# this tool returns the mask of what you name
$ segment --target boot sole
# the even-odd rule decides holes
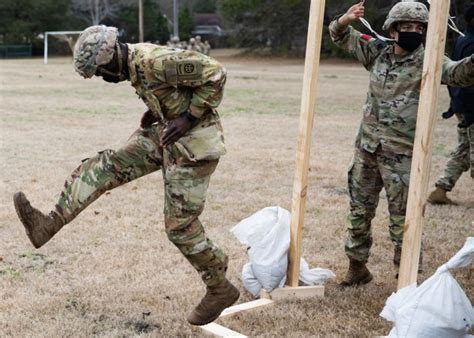
[[[351,287],[355,287],[367,284],[373,280],[373,276],[370,272],[368,276],[367,276],[363,279],[355,283],[350,284],[346,283],[343,282],[339,283],[339,288],[343,289],[346,288]]]
[[[453,205],[457,206],[458,204],[458,203],[451,200],[448,201],[444,200],[439,200],[429,199],[428,197],[427,202],[433,205]]]
[[[16,212],[19,218],[25,229],[26,234],[31,242],[35,248],[38,248],[42,246],[40,245],[33,240],[31,236],[31,230],[32,226],[29,223],[22,215],[24,213],[29,213],[27,209],[22,208],[23,202],[28,202],[28,201],[25,195],[21,192],[18,192],[14,194],[13,199]]]
[[[238,300],[240,296],[240,292],[236,289],[235,289],[237,292],[235,296],[232,300],[232,301],[227,304],[218,314],[206,321],[197,322],[193,322],[188,319],[187,319],[190,324],[196,326],[202,326],[211,323],[217,319],[225,309],[231,306]]]

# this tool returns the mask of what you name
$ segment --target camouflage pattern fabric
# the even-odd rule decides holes
[[[348,235],[345,248],[347,255],[357,260],[364,261],[368,259],[372,242],[371,229],[371,221],[374,217],[381,189],[385,189],[388,201],[390,217],[390,237],[396,246],[401,245],[403,237],[403,226],[405,217],[411,160],[416,127],[416,121],[420,92],[424,53],[423,46],[405,56],[395,56],[393,44],[387,44],[359,32],[352,27],[342,27],[335,19],[329,26],[331,37],[335,44],[354,55],[370,73],[370,82],[366,101],[363,108],[363,116],[356,139],[354,161],[349,171],[348,180],[351,210],[348,219]],[[446,57],[443,62],[442,77],[443,83],[453,86],[468,86],[474,84],[474,63],[471,57],[455,62]]]
[[[81,33],[76,43],[74,50],[74,68],[79,74],[85,78],[90,78],[95,74],[97,67],[109,63],[113,57],[118,34],[117,28],[113,27],[109,27],[102,25],[89,27]]]
[[[334,20],[330,25],[330,34],[335,44],[356,56],[359,60],[370,73],[370,82],[366,101],[363,108],[363,116],[357,139],[361,147],[370,152],[374,152],[380,145],[384,151],[391,151],[398,154],[412,155],[421,82],[423,60],[424,56],[424,47],[420,46],[417,50],[403,57],[395,56],[393,44],[384,45],[378,40],[359,32],[350,26],[344,29]],[[466,87],[474,84],[474,65],[473,58],[469,57],[455,62],[445,56],[442,71],[442,83],[455,87]]]
[[[123,147],[115,151],[110,149],[99,152],[96,156],[85,160],[75,169],[67,180],[55,209],[68,223],[105,192],[138,178],[161,169],[163,174],[165,191],[165,202],[164,211],[166,232],[169,238],[200,273],[204,282],[209,286],[219,285],[225,278],[228,258],[205,234],[203,226],[198,218],[203,210],[210,178],[216,167],[221,155],[225,154],[223,132],[218,113],[215,109],[222,99],[226,75],[224,68],[216,61],[199,53],[149,44],[129,45],[128,63],[131,83],[139,95],[159,120],[149,128],[137,130]],[[194,107],[193,112],[198,112],[199,120],[191,129],[174,144],[165,148],[159,147],[160,139],[169,121],[187,110],[190,106]]]
[[[74,170],[70,177],[66,180],[64,189],[56,206],[56,211],[69,222],[90,204],[107,191],[143,176],[161,169],[163,174],[165,191],[165,204],[164,208],[166,232],[169,238],[178,248],[188,260],[200,273],[205,283],[209,286],[217,285],[224,280],[227,266],[227,256],[206,236],[202,225],[198,218],[203,210],[210,178],[218,163],[218,159],[203,160],[197,161],[190,151],[184,153],[177,143],[164,149],[159,147],[159,139],[165,125],[155,125],[150,128],[137,130],[123,147],[116,151],[109,149],[100,152],[94,157],[84,160],[82,164]],[[216,122],[203,121],[203,124],[216,124]]]
[[[412,1],[403,1],[394,5],[390,11],[383,26],[383,30],[388,30],[394,23],[401,22],[418,22],[426,24],[428,23],[429,15],[428,9],[423,3]]]
[[[468,128],[457,128],[458,136],[458,144],[455,150],[451,153],[443,174],[436,183],[435,185],[447,191],[451,191],[462,174],[463,172],[468,171],[471,167],[471,177],[474,178],[474,125],[472,125]],[[459,114],[456,114],[460,122],[463,117]]]
[[[367,261],[372,243],[371,226],[379,200],[380,191],[385,188],[390,216],[390,223],[389,230],[391,239],[395,246],[401,246],[402,242],[408,192],[411,163],[411,157],[390,152],[385,152],[379,148],[375,153],[371,153],[357,147],[348,174],[348,187],[350,199],[350,213],[348,217],[348,232],[345,247],[346,254],[351,258],[361,261]]]
[[[164,46],[144,43],[140,44],[129,44],[129,62],[130,80],[138,95],[155,114],[158,118],[167,120],[175,118],[188,109],[191,104],[199,117],[208,113],[212,113],[222,100],[224,87],[226,80],[226,72],[224,67],[214,59],[194,51],[174,49]]]

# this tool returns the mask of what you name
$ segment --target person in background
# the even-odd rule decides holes
[[[420,92],[424,54],[423,42],[427,27],[429,14],[425,5],[419,2],[405,1],[394,4],[387,17],[383,28],[395,42],[387,43],[358,31],[349,25],[364,16],[364,3],[361,2],[349,8],[347,12],[330,23],[329,29],[332,40],[339,47],[353,54],[369,72],[370,81],[366,101],[363,107],[363,116],[355,142],[354,156],[348,172],[348,188],[350,200],[345,251],[349,259],[349,269],[339,286],[346,287],[368,283],[374,278],[366,266],[372,244],[371,223],[376,211],[381,190],[385,188],[389,212],[389,233],[394,246],[393,264],[398,267],[400,262],[412,157]],[[474,55],[455,62],[445,57],[442,68],[442,82],[451,86],[469,86],[474,84]]]
[[[443,117],[448,118],[455,115],[460,122],[457,129],[458,139],[458,143],[456,149],[452,152],[442,175],[435,184],[435,190],[431,192],[427,200],[430,204],[457,204],[447,196],[447,192],[451,191],[462,174],[470,169],[470,175],[474,180],[474,86],[463,88],[455,88],[449,87],[449,91],[451,99],[449,111],[444,113]],[[458,38],[451,58],[456,61],[474,54],[474,5],[472,5],[465,11],[464,16],[467,25],[465,35]]]

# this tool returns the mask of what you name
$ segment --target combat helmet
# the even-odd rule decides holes
[[[427,7],[422,3],[414,1],[403,1],[394,5],[390,11],[383,26],[384,31],[385,29],[387,32],[394,23],[407,21],[414,22],[419,22],[424,24],[428,24],[429,14]]]
[[[85,78],[90,78],[95,74],[98,67],[109,63],[113,58],[117,41],[118,31],[116,27],[108,27],[104,25],[95,25],[87,28],[81,33],[76,43],[74,50],[74,67],[76,71]]]

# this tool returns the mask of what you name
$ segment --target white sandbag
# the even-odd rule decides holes
[[[316,268],[310,269],[308,264],[304,258],[301,258],[300,263],[300,269],[299,280],[305,284],[308,285],[324,284],[327,280],[335,278],[337,276],[331,270],[320,268]]]
[[[260,290],[263,288],[270,292],[274,289],[285,285],[288,266],[288,251],[290,243],[290,228],[291,216],[288,211],[279,207],[267,207],[255,213],[237,224],[230,230],[240,242],[248,247],[248,254],[250,262],[244,265],[242,272],[243,283],[245,287],[250,293],[256,297],[260,294]],[[311,285],[324,283],[324,281],[335,276],[331,271],[323,269],[314,269],[310,270],[307,262],[301,259],[300,278],[305,284]]]
[[[290,240],[289,234],[290,228],[290,214],[287,210],[277,207],[267,207],[255,213],[249,217],[243,220],[230,230],[242,244],[248,246],[248,253],[250,262],[250,266],[246,267],[246,278],[244,278],[244,284],[253,285],[253,276],[257,279],[261,287],[269,291],[269,292],[279,286],[282,280],[286,275],[288,264],[287,254]],[[260,293],[260,289],[256,294],[253,286],[251,292],[255,297]]]
[[[469,237],[460,251],[445,264],[438,268],[434,275],[428,279],[418,287],[414,284],[401,289],[389,297],[381,314],[382,317],[394,323],[394,326],[388,337],[417,337],[421,338],[470,337],[467,333],[474,324],[474,313],[472,305],[462,289],[448,270],[468,266],[474,258],[474,237]]]

